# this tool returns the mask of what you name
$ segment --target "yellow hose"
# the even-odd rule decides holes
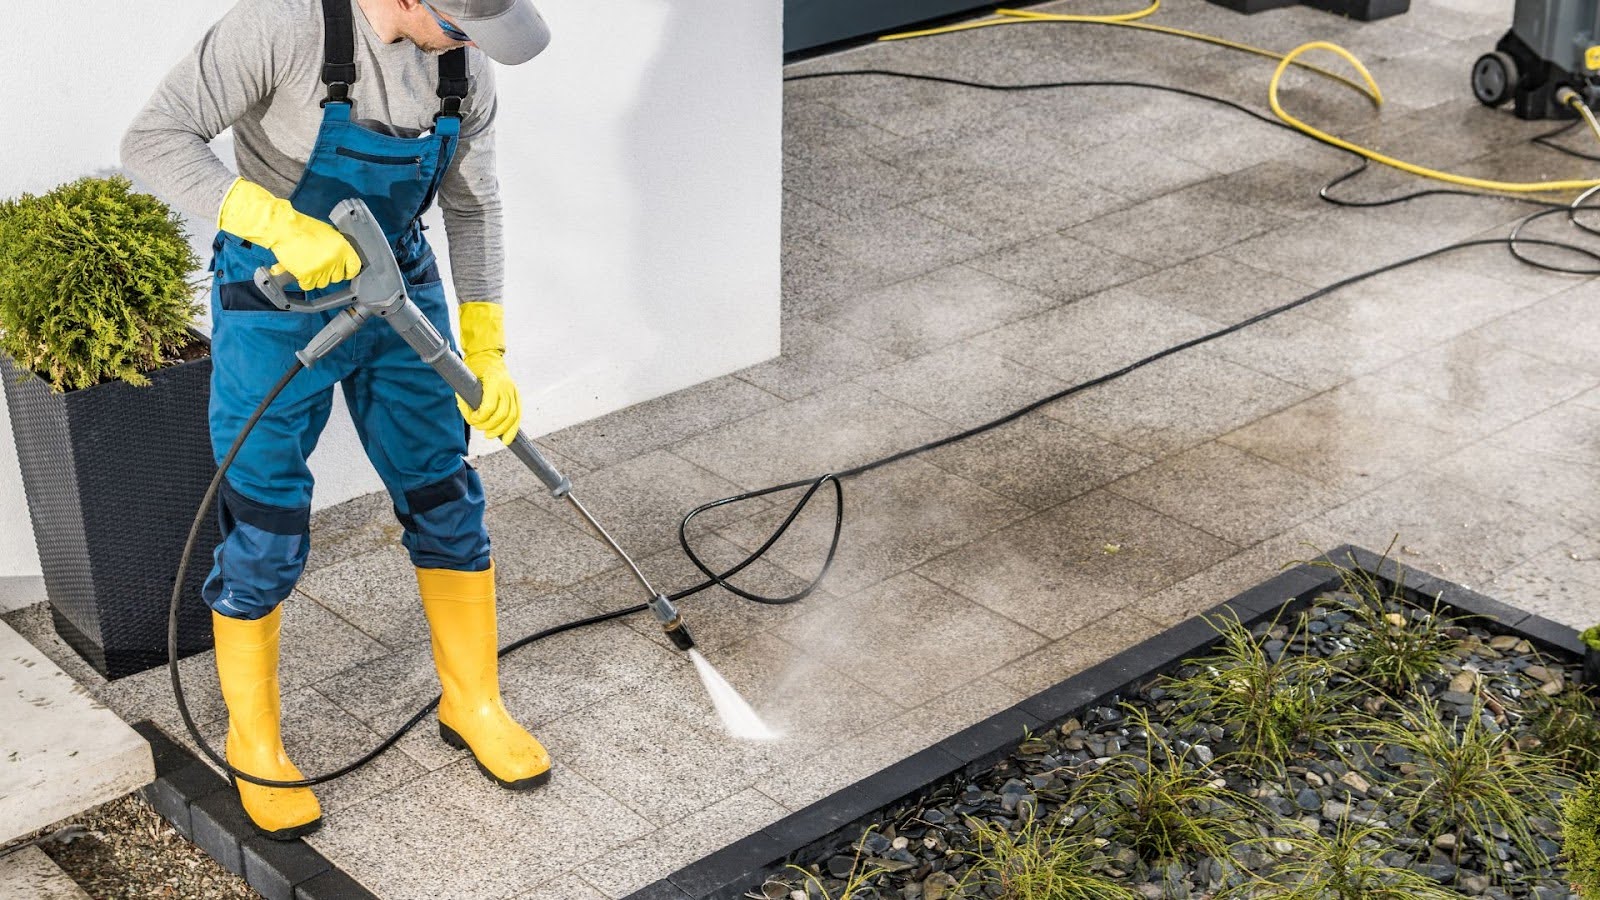
[[[1424,177],[1448,183],[1487,190],[1511,193],[1527,193],[1580,190],[1600,185],[1600,180],[1568,180],[1533,182],[1507,182],[1464,176],[1425,167],[1394,158],[1322,131],[1289,114],[1280,104],[1278,96],[1279,81],[1289,65],[1301,54],[1313,50],[1327,50],[1343,58],[1355,68],[1368,85],[1370,97],[1376,105],[1382,105],[1382,95],[1367,69],[1353,54],[1338,45],[1321,41],[1312,41],[1295,48],[1282,57],[1269,83],[1269,103],[1274,113],[1292,127],[1320,141],[1358,154],[1372,161]]]
[[[1117,26],[1175,36],[1207,43],[1276,60],[1281,59],[1283,55],[1272,50],[1203,33],[1137,21],[1153,14],[1160,9],[1160,0],[1154,0],[1146,8],[1127,13],[1100,15],[1073,15],[1001,8],[995,11],[996,18],[972,21],[939,27],[880,36],[878,41],[896,41],[952,33],[986,27],[1037,22],[1069,22]],[[1339,74],[1310,63],[1296,62],[1297,66],[1344,85],[1364,94],[1365,88],[1357,82]]]
[[[1300,45],[1286,54],[1210,35],[1136,21],[1154,14],[1159,8],[1161,0],[1153,0],[1146,8],[1127,13],[1102,15],[1069,15],[997,8],[995,18],[882,36],[879,41],[903,40],[994,26],[1038,22],[1077,22],[1133,28],[1182,37],[1279,60],[1268,86],[1269,103],[1274,113],[1289,126],[1324,143],[1355,153],[1369,160],[1426,178],[1479,189],[1509,193],[1534,193],[1583,190],[1600,186],[1600,180],[1564,180],[1533,182],[1506,182],[1460,175],[1429,168],[1394,158],[1320,130],[1288,113],[1279,102],[1278,89],[1283,75],[1292,64],[1357,89],[1380,107],[1383,102],[1382,92],[1366,67],[1348,50],[1330,42],[1315,41]],[[1353,66],[1361,77],[1360,82],[1299,60],[1299,56],[1311,50],[1327,50],[1341,57]],[[1600,140],[1600,125],[1591,114],[1584,116]]]

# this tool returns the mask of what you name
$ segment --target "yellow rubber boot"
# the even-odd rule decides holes
[[[481,771],[504,788],[526,791],[549,781],[551,761],[546,749],[507,713],[499,694],[494,570],[492,566],[484,572],[467,572],[443,569],[417,569],[419,588],[431,632],[432,651],[443,691],[438,711],[441,738],[454,748],[471,750]]]
[[[281,741],[278,669],[281,607],[259,620],[241,620],[213,613],[217,666],[222,693],[230,714],[225,759],[236,769],[265,779],[289,781],[305,777],[288,759]],[[314,832],[321,824],[320,804],[310,788],[272,789],[235,779],[242,805],[254,824],[270,839],[288,840]]]

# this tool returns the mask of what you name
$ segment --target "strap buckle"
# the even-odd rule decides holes
[[[321,101],[320,106],[325,107],[330,103],[339,103],[352,104],[350,97],[350,84],[342,81],[328,82],[328,96]]]
[[[446,96],[441,98],[440,110],[434,115],[434,120],[437,124],[439,119],[446,117],[461,118],[461,111],[464,98],[457,96]]]

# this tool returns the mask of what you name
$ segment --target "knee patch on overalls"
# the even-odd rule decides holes
[[[310,507],[287,508],[261,503],[244,496],[225,480],[220,491],[218,511],[222,540],[214,552],[214,566],[201,594],[209,606],[219,614],[237,619],[258,619],[270,614],[292,591],[304,570],[310,546],[309,522]]]
[[[490,565],[490,542],[484,522],[485,502],[481,481],[475,470],[464,462],[455,474],[428,485],[404,492],[405,510],[396,505],[395,514],[405,532],[402,541],[416,567],[474,571],[485,571]]]

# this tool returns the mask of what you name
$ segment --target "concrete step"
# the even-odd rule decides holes
[[[133,791],[155,778],[150,744],[5,623],[0,623],[0,721],[6,724],[0,731],[0,844]]]
[[[22,850],[0,858],[0,896],[10,900],[89,900],[88,895],[61,870],[49,857],[36,847],[28,847]]]

